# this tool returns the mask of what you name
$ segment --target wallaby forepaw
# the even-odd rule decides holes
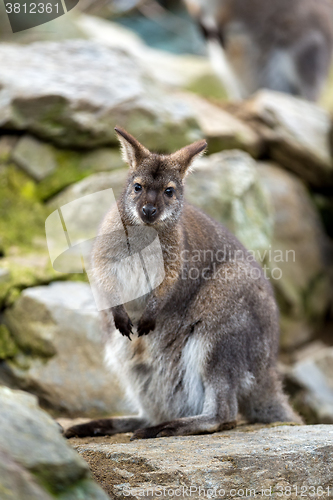
[[[147,334],[155,329],[156,323],[154,319],[147,319],[141,318],[138,323],[137,332],[139,337]]]
[[[126,317],[121,317],[115,318],[115,325],[122,335],[127,337],[130,341],[131,340],[130,336],[133,332],[132,331],[133,324],[128,316]]]

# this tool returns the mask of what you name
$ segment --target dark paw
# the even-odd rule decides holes
[[[131,441],[139,439],[148,439],[162,437],[172,436],[176,435],[176,428],[169,424],[161,424],[161,425],[139,429],[134,432],[130,439]]]
[[[103,436],[107,434],[107,433],[101,421],[99,425],[99,421],[92,421],[87,423],[75,425],[67,429],[64,433],[64,437],[69,439],[75,437],[99,436]]]
[[[156,321],[153,319],[147,319],[141,318],[138,323],[137,332],[139,337],[145,335],[147,335],[149,332],[154,330],[156,325]]]
[[[133,333],[132,330],[133,325],[128,315],[114,315],[114,320],[116,328],[119,330],[122,335],[128,337],[130,341],[131,340],[130,335]]]
[[[89,435],[86,423],[81,425],[75,425],[69,428],[63,433],[64,437],[66,437],[68,439],[75,437],[84,437]]]

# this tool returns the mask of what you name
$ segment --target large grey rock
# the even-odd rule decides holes
[[[43,179],[53,172],[56,168],[56,160],[53,152],[53,148],[46,144],[28,135],[24,135],[18,142],[11,155],[13,161],[27,173],[37,181],[39,181]]]
[[[5,321],[10,332],[21,352],[14,358],[3,363],[0,372],[0,379],[5,380],[15,386],[36,394],[45,406],[68,415],[81,415],[110,414],[124,410],[124,403],[117,384],[104,366],[98,315],[88,283],[68,282],[55,282],[47,286],[40,286],[24,290],[12,308],[5,312]]]
[[[214,218],[227,226],[249,250],[256,252],[257,250],[264,251],[270,247],[273,227],[272,222],[272,208],[268,197],[264,189],[257,171],[256,162],[246,153],[239,151],[229,151],[214,154],[208,157],[204,157],[196,162],[194,171],[187,179],[186,183],[185,194],[188,201],[199,207]]]
[[[119,169],[112,172],[106,172],[94,174],[81,181],[70,186],[50,201],[49,206],[55,210],[46,221],[46,232],[51,259],[56,270],[63,272],[82,272],[81,255],[84,260],[86,269],[90,268],[91,245],[97,236],[100,223],[106,213],[115,203],[125,184],[128,169]],[[59,208],[72,246],[68,251],[67,242],[63,239],[63,230],[58,210]]]
[[[36,398],[20,391],[13,391],[4,387],[0,387],[0,488],[1,500],[49,500],[56,495],[60,499],[73,500],[77,498],[87,500],[93,498],[97,500],[106,500],[107,496],[90,478],[88,466],[71,448],[60,434],[58,424],[49,416],[38,407]]]
[[[192,108],[205,137],[208,141],[208,149],[210,153],[218,152],[227,149],[239,149],[244,150],[250,153],[252,157],[257,157],[261,149],[261,142],[258,134],[250,126],[220,107],[197,95],[189,93],[181,93],[179,97]]]
[[[327,111],[314,104],[301,99],[271,91],[264,90],[255,94],[253,98],[246,102],[241,109],[241,114],[254,123],[267,143],[268,152],[271,158],[275,160],[284,167],[292,171],[313,187],[333,186],[333,164],[330,146],[331,119]]]
[[[36,483],[35,479],[29,472],[12,460],[10,456],[0,450],[0,484],[1,500],[20,500],[23,498],[26,500],[50,500],[53,498]]]
[[[326,239],[319,216],[303,183],[294,175],[272,164],[258,164],[258,170],[262,183],[273,206],[273,235],[270,246],[263,259],[269,268],[268,274],[274,286],[279,300],[282,319],[282,329],[281,344],[284,349],[293,348],[309,340],[322,321],[329,305],[329,280],[326,268]]]
[[[201,133],[192,112],[188,106],[179,99],[165,93],[158,83],[148,76],[132,56],[123,49],[106,47],[89,41],[78,40],[59,43],[37,43],[21,47],[4,43],[0,48],[0,65],[2,69],[0,77],[0,126],[8,129],[27,130],[31,133],[64,146],[94,147],[117,142],[113,127],[117,124],[127,128],[149,148],[171,151],[201,137]]]
[[[188,498],[226,498],[269,497],[273,499],[284,498],[299,498],[301,492],[315,492],[314,498],[320,498],[321,487],[327,496],[328,487],[332,488],[333,473],[331,465],[331,456],[333,449],[333,426],[293,426],[283,425],[263,428],[252,426],[205,436],[196,436],[163,438],[116,444],[100,443],[76,444],[75,447],[91,466],[96,478],[100,480],[109,493],[114,497],[131,495],[131,498],[153,497],[153,492],[158,496]],[[291,495],[287,495],[290,487]]]
[[[324,346],[320,349],[310,349],[307,355],[301,357],[292,368],[289,375],[304,391],[296,398],[304,414],[311,414],[311,418],[315,418],[316,422],[333,424],[333,348]]]
[[[120,195],[124,187],[128,173],[128,168],[123,168],[121,169],[117,169],[112,172],[102,172],[94,174],[81,181],[71,185],[60,193],[52,198],[48,204],[50,208],[57,208],[88,195],[108,189],[112,189],[116,200]],[[89,207],[87,214],[92,208],[94,207]],[[87,201],[88,200],[82,200],[82,204]],[[75,214],[73,212],[73,219],[75,218]],[[96,222],[100,223],[100,220]]]

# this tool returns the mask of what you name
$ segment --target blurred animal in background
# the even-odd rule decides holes
[[[328,73],[331,61],[333,38],[333,19],[332,6],[328,0],[184,0],[189,11],[199,24],[207,41],[210,57],[215,68],[222,80],[230,97],[236,99],[244,98],[260,88],[266,88],[302,97],[313,101],[317,100]]]

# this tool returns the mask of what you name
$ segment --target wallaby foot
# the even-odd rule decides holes
[[[78,437],[97,436],[113,435],[119,433],[132,432],[147,425],[147,423],[144,419],[137,417],[117,417],[113,418],[93,420],[86,423],[72,426],[63,433],[66,438]]]
[[[223,430],[227,430],[236,427],[236,421],[226,422],[221,423],[216,420],[216,417],[210,417],[204,415],[182,418],[160,424],[156,426],[141,428],[135,431],[130,440],[156,438],[160,437],[202,434],[215,432]]]

